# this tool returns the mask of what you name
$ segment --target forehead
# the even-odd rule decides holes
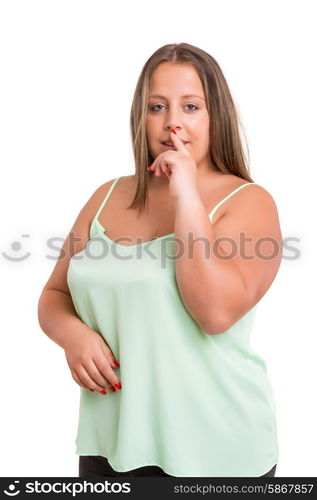
[[[196,94],[203,97],[204,95],[203,87],[199,76],[196,70],[192,65],[176,63],[164,62],[159,65],[153,72],[151,77],[150,90],[150,94],[162,94],[167,96],[173,94],[185,95],[192,94]]]

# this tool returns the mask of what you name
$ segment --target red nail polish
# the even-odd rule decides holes
[[[176,133],[176,132],[173,128],[172,131],[175,135]]]
[[[99,391],[100,393],[104,395],[108,393],[104,390],[101,391]]]
[[[94,392],[94,390],[90,388],[88,389],[93,392]]]
[[[114,361],[114,365],[117,367],[120,367],[120,364],[116,361]]]
[[[121,383],[116,383],[115,386],[119,389],[121,389],[122,388]]]
[[[112,386],[111,385],[110,389],[112,392],[116,392],[116,389]]]

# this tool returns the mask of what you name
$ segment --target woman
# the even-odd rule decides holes
[[[257,304],[270,287],[280,266],[281,233],[276,205],[268,191],[253,182],[247,170],[239,135],[237,113],[224,76],[215,59],[200,48],[182,42],[161,47],[147,61],[138,80],[131,109],[131,128],[136,168],[135,175],[113,179],[99,187],[84,206],[64,243],[60,258],[43,290],[39,303],[39,320],[42,330],[63,348],[73,377],[81,389],[79,422],[76,441],[80,475],[125,476],[231,477],[274,476],[278,457],[274,394],[266,374],[266,363],[248,344]],[[76,237],[70,250],[72,236]]]

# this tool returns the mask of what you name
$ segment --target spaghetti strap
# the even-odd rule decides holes
[[[100,216],[101,211],[106,203],[110,195],[116,184],[121,177],[121,176],[115,179],[108,190],[106,195],[96,214],[95,219],[96,220],[98,220],[99,214]]]
[[[215,206],[212,210],[209,215],[209,218],[212,224],[212,219],[214,214],[219,207],[229,198],[241,189],[247,186],[252,185],[259,185],[256,183],[250,182],[242,185],[237,188],[230,193]]]

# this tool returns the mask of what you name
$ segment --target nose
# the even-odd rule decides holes
[[[178,110],[174,109],[175,110],[170,109],[170,111],[167,111],[165,115],[165,124],[164,129],[169,131],[168,132],[170,133],[172,129],[176,131],[177,133],[182,127],[181,122],[181,118],[179,117]]]
[[[172,123],[167,126],[164,127],[164,130],[169,132],[168,133],[170,134],[172,130],[174,130],[178,133],[181,129],[181,126],[176,124],[176,122],[174,123]]]

